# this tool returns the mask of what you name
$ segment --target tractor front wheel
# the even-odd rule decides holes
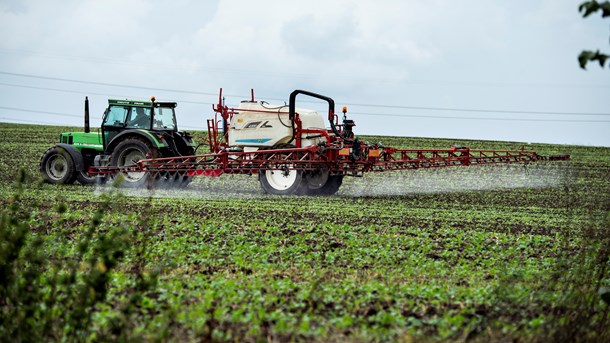
[[[40,168],[45,182],[53,184],[73,184],[77,177],[77,173],[74,162],[68,152],[59,147],[53,147],[46,151],[41,160]]]
[[[157,155],[157,151],[145,142],[139,139],[131,138],[133,139],[127,139],[118,144],[111,155],[111,165],[119,167],[124,167],[133,166],[140,160],[155,158]],[[127,171],[119,173],[123,176],[123,182],[121,186],[132,188],[135,188],[145,186],[149,186],[149,183],[154,181],[149,173],[137,171]]]

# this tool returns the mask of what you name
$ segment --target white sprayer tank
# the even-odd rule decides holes
[[[292,138],[293,133],[292,124],[289,119],[288,110],[288,106],[277,106],[248,101],[242,101],[237,109],[229,125],[229,146],[233,147],[266,149],[284,143],[288,143]],[[302,129],[318,129],[325,130],[325,122],[322,116],[315,111],[303,109],[296,109],[302,122]],[[320,137],[307,139],[306,136],[319,136],[315,134],[303,134],[301,143],[303,147],[317,144],[326,138]],[[290,143],[295,145],[295,140]]]

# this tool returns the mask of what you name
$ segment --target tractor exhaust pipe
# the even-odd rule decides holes
[[[84,131],[85,133],[89,133],[90,131],[89,112],[89,101],[87,95],[85,99],[84,114]]]

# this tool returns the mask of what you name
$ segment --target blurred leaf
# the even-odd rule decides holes
[[[606,2],[600,4],[596,1],[586,1],[579,6],[579,12],[583,12],[584,10],[583,17],[587,17],[591,14],[596,12],[601,9],[602,11],[602,17],[604,18],[610,16],[610,1],[604,1]]]
[[[579,12],[583,12],[584,9],[583,17],[587,17],[591,14],[595,12],[600,9],[600,5],[595,1],[589,1],[582,3],[579,7]]]
[[[598,53],[596,57],[597,61],[598,60],[601,67],[604,67],[605,63],[609,56],[608,55],[600,54]]]
[[[590,1],[580,4],[578,8],[579,12],[583,12],[581,11],[588,6],[589,6]]]
[[[598,292],[602,299],[606,304],[610,305],[610,288],[606,287],[602,287]]]
[[[581,68],[586,70],[586,66],[591,57],[594,56],[594,52],[590,51],[582,51],[580,55],[578,56],[578,60]]]
[[[602,10],[602,18],[604,18],[610,16],[610,1],[607,1],[600,5],[600,6]]]
[[[580,66],[582,69],[586,69],[586,66],[589,61],[598,61],[601,67],[605,67],[604,66],[606,62],[610,57],[610,56],[600,53],[599,50],[594,52],[592,51],[582,51],[578,58]]]

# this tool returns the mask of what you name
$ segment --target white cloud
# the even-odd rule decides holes
[[[223,0],[218,1],[66,0],[61,2],[38,0],[14,1],[5,0],[0,3],[0,69],[6,71],[112,83],[213,92],[222,86],[228,94],[244,94],[253,86],[260,96],[284,98],[296,87],[328,94],[341,101],[413,106],[590,112],[607,112],[605,97],[606,88],[584,88],[579,85],[610,85],[606,73],[591,66],[589,73],[579,70],[575,57],[581,49],[609,49],[606,19],[580,19],[575,2],[566,0],[518,0],[509,2],[464,0],[354,1],[341,0],[283,1],[275,0],[253,1]],[[358,132],[433,136],[539,140],[560,141],[574,138],[523,129],[523,124],[498,122],[451,121],[451,125],[439,120],[361,116],[358,120]],[[45,93],[5,87],[0,94],[0,101],[12,106],[20,105],[18,100],[37,96],[48,106],[80,112],[80,99],[71,94]],[[100,87],[0,76],[0,82],[19,82],[31,85],[143,96],[151,95],[146,90]],[[582,141],[591,137],[607,145],[607,124],[591,125],[571,134]],[[192,113],[187,118],[195,127],[201,125],[210,108],[185,104],[180,109]],[[461,115],[454,112],[429,112],[354,107],[353,112],[390,112],[400,114]],[[211,101],[209,97],[169,93],[159,95],[197,101]],[[545,127],[557,127],[556,132],[566,132],[564,124],[550,123]],[[101,95],[95,102],[105,102]]]

